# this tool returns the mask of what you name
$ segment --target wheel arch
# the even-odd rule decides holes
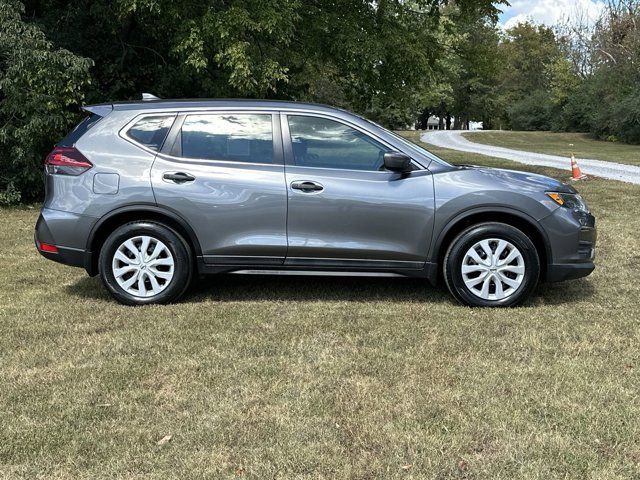
[[[438,276],[441,277],[444,257],[449,246],[458,234],[470,226],[490,222],[497,222],[510,225],[522,231],[533,243],[540,259],[541,272],[540,278],[545,279],[548,265],[552,259],[552,254],[547,234],[536,220],[525,213],[515,209],[500,207],[480,207],[461,213],[448,221],[437,236],[431,249],[430,260],[438,265]]]
[[[202,250],[194,230],[184,218],[172,210],[154,205],[136,204],[118,208],[101,217],[92,229],[87,240],[86,251],[89,253],[85,268],[91,277],[98,273],[98,262],[99,252],[105,240],[114,229],[128,222],[140,220],[152,220],[163,224],[172,229],[184,238],[190,249],[194,259],[202,255]]]

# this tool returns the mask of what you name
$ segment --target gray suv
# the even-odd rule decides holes
[[[541,175],[498,169],[451,165],[416,145],[370,121],[340,109],[296,102],[240,100],[160,100],[147,95],[148,100],[86,106],[89,115],[53,149],[45,161],[46,197],[35,231],[37,250],[48,259],[85,268],[89,275],[100,275],[106,288],[118,301],[130,305],[173,302],[186,291],[195,275],[227,273],[270,273],[396,276],[426,278],[433,284],[442,278],[455,299],[472,306],[512,306],[529,297],[539,281],[559,281],[586,276],[594,269],[595,221],[584,201],[571,186]]]

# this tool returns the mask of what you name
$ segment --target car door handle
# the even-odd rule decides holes
[[[291,188],[293,189],[302,191],[303,193],[307,193],[320,192],[325,188],[321,184],[311,181],[296,181],[291,183]]]
[[[181,172],[168,172],[163,174],[163,179],[179,184],[195,181],[195,177],[187,173]]]

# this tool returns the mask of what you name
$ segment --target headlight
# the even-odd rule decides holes
[[[547,195],[559,205],[572,210],[590,213],[589,208],[583,198],[578,194],[565,193],[555,192],[546,192]]]

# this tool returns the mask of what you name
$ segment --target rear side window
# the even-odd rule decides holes
[[[181,132],[182,156],[187,158],[256,163],[273,163],[273,143],[272,122],[270,114],[200,114],[186,116]]]
[[[84,118],[66,137],[57,144],[57,146],[62,147],[70,147],[74,146],[77,141],[94,125],[102,118],[100,115],[94,114],[92,114]]]
[[[158,151],[162,146],[175,117],[174,115],[168,115],[166,116],[150,116],[144,117],[139,120],[127,131],[127,135],[132,139],[141,144],[153,150]]]

